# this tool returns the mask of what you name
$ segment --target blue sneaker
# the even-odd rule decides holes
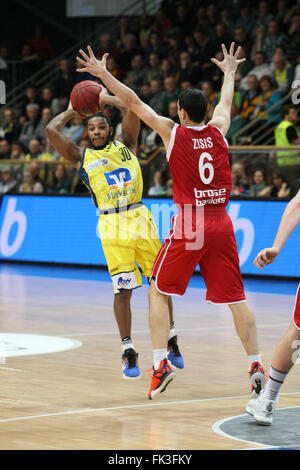
[[[171,364],[175,367],[179,369],[183,369],[184,367],[184,361],[179,349],[177,342],[177,335],[173,337],[168,341],[168,350],[169,352],[167,357]]]
[[[131,380],[138,379],[141,377],[141,373],[138,364],[138,354],[134,349],[130,348],[125,350],[124,354],[122,355],[123,377],[124,379]]]

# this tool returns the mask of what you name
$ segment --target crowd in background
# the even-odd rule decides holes
[[[235,79],[235,90],[231,113],[232,121],[226,139],[232,145],[234,135],[255,119],[257,129],[272,129],[273,143],[284,145],[282,138],[277,142],[276,126],[286,123],[286,144],[300,145],[300,134],[297,127],[298,115],[296,106],[282,106],[281,101],[290,91],[293,80],[300,80],[300,2],[280,0],[273,3],[267,1],[249,2],[203,2],[188,0],[184,2],[163,1],[161,7],[153,17],[121,18],[117,36],[103,33],[94,49],[100,59],[104,52],[109,52],[107,67],[112,74],[131,88],[157,112],[178,122],[177,101],[180,91],[190,87],[197,87],[206,94],[208,102],[206,122],[211,118],[219,98],[222,84],[222,73],[210,60],[212,56],[222,60],[221,43],[228,48],[233,40],[242,47],[241,56],[248,58],[238,69]],[[1,166],[0,193],[12,192],[53,193],[85,192],[86,188],[71,167],[67,166],[46,138],[45,127],[50,120],[67,107],[71,90],[78,81],[94,78],[76,71],[76,63],[63,58],[58,65],[60,69],[55,81],[44,86],[40,93],[33,84],[25,88],[23,103],[18,109],[6,108],[0,126],[0,160],[27,160],[28,164]],[[278,155],[231,154],[232,176],[232,196],[288,198],[295,193],[300,179],[300,158],[295,151],[293,155],[295,163],[286,170],[278,164]],[[144,180],[144,195],[172,196],[172,182],[159,136],[142,123],[138,149]],[[51,42],[40,27],[36,27],[33,35],[22,47],[21,56],[24,78],[30,77],[38,68],[55,54]],[[62,131],[77,145],[83,147],[90,146],[84,120],[78,116]],[[122,131],[122,114],[114,108],[106,107],[104,112],[108,114],[115,129],[114,138]],[[9,51],[5,44],[0,44],[0,77],[4,78]],[[247,132],[237,143],[247,143]],[[59,164],[48,165],[49,161]]]

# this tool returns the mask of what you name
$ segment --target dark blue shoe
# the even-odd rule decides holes
[[[134,349],[130,348],[131,349],[126,349],[122,357],[123,374],[123,378],[131,380],[138,379],[141,377],[141,373],[138,364],[138,354]]]
[[[183,369],[184,367],[184,361],[179,349],[177,342],[177,335],[176,335],[168,341],[168,355],[167,357],[169,362],[175,367],[179,369]]]

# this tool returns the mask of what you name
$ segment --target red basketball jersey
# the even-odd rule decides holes
[[[195,127],[189,126],[182,126],[175,124],[172,130],[167,156],[172,177],[173,187],[173,198],[175,203],[182,207],[185,205],[213,207],[221,206],[225,207],[228,202],[231,190],[231,174],[227,142],[220,130],[216,127],[212,125],[208,125]]]

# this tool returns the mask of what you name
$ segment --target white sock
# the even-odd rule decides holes
[[[261,358],[260,354],[256,354],[258,355],[248,355],[249,365],[249,372],[251,369],[252,365],[254,362],[258,362],[261,363]]]
[[[153,360],[154,368],[156,371],[159,367],[160,363],[162,360],[167,358],[167,348],[163,349],[157,349],[153,350]]]
[[[130,337],[128,336],[123,338],[122,339],[122,346],[123,352],[124,354],[125,350],[129,349],[131,348],[135,350],[133,343]]]
[[[176,336],[176,333],[174,321],[170,322],[170,327],[169,340],[175,336]]]
[[[271,366],[269,373],[269,378],[263,391],[263,397],[266,399],[272,400],[276,400],[278,396],[279,392],[280,389],[283,384],[285,379],[288,374],[283,372],[278,371]]]

